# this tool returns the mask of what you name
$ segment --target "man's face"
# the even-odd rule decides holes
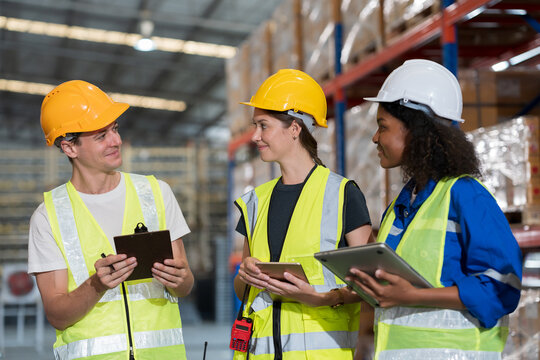
[[[79,136],[78,143],[73,145],[73,152],[74,156],[67,154],[77,161],[78,165],[82,166],[88,169],[94,169],[98,171],[103,171],[107,172],[115,170],[122,165],[122,159],[120,150],[122,142],[118,129],[118,125],[116,121],[101,129],[95,131],[83,133]]]

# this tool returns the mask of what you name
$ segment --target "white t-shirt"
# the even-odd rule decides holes
[[[45,205],[42,202],[34,212],[30,221],[28,255],[28,273],[36,273],[68,268],[52,233]],[[126,189],[123,173],[122,178],[116,188],[109,192],[101,194],[92,194],[78,193],[86,206],[110,241],[114,250],[113,237],[122,234],[123,219],[125,203]],[[189,233],[190,231],[177,201],[169,185],[163,181],[158,180],[163,197],[166,217],[166,227],[170,232],[172,242]]]

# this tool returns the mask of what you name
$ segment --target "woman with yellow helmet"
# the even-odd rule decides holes
[[[244,316],[250,318],[254,326],[248,353],[235,352],[235,359],[249,358],[254,360],[275,359],[352,359],[358,332],[359,312],[358,296],[341,288],[345,285],[313,258],[315,252],[346,246],[365,244],[372,238],[371,224],[363,195],[355,183],[332,172],[323,165],[317,155],[317,143],[311,133],[317,128],[326,128],[326,98],[320,86],[307,74],[298,70],[284,69],[269,77],[260,87],[250,101],[242,104],[254,107],[253,122],[255,129],[251,139],[258,148],[262,161],[279,163],[282,176],[259,186],[235,201],[242,214],[236,230],[245,236],[243,260],[235,280],[235,290],[240,299],[249,286]],[[285,272],[286,281],[277,280],[261,272],[255,263],[268,261],[301,262],[309,283]]]

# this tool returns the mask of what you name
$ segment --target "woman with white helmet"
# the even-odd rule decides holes
[[[243,315],[253,321],[253,332],[248,353],[237,351],[234,358],[255,360],[292,359],[352,359],[359,326],[359,297],[343,289],[344,283],[324,268],[312,255],[316,252],[346,246],[365,244],[372,238],[371,225],[363,194],[355,183],[336,174],[323,166],[317,155],[317,144],[311,133],[317,127],[326,127],[326,98],[320,86],[303,71],[284,69],[269,77],[246,105],[254,107],[253,121],[255,128],[252,140],[259,150],[261,159],[266,162],[278,162],[281,172],[280,177],[259,186],[235,201],[242,214],[236,230],[245,236],[242,264],[235,280],[235,292],[241,300],[247,286],[246,304]],[[301,262],[309,283],[285,272],[286,281],[280,281],[262,273],[255,264],[262,261]]]
[[[351,277],[360,287],[379,301],[380,307],[375,309],[375,359],[500,359],[508,332],[508,316],[516,307],[520,298],[521,276],[521,252],[504,215],[491,194],[476,177],[480,176],[479,164],[474,148],[457,124],[461,122],[462,97],[458,81],[446,68],[429,60],[409,60],[392,72],[384,83],[377,96],[366,100],[380,103],[377,117],[378,129],[373,138],[383,168],[400,167],[407,183],[387,209],[382,219],[377,241],[387,243],[434,286],[429,289],[418,289],[397,275],[378,270],[373,278],[357,269],[351,269]]]

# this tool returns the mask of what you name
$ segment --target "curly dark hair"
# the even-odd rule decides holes
[[[464,132],[458,127],[450,125],[448,120],[430,117],[426,113],[403,106],[398,101],[391,103],[379,103],[386,111],[404,123],[409,132],[407,142],[404,150],[402,167],[404,180],[413,179],[420,188],[426,185],[429,179],[439,180],[448,177],[455,177],[466,174],[476,177],[481,177],[477,155],[474,146],[467,138]]]

